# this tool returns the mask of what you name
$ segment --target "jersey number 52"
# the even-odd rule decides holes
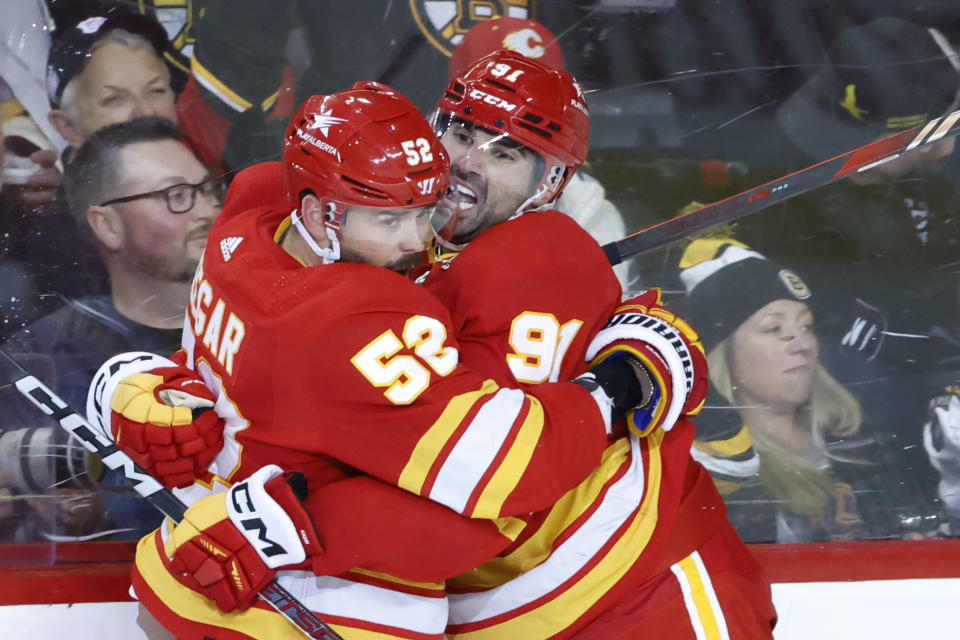
[[[387,330],[358,352],[350,361],[375,387],[388,387],[384,394],[393,404],[404,405],[412,403],[430,384],[431,370],[442,377],[450,374],[457,366],[459,354],[456,348],[444,345],[447,335],[446,327],[438,320],[424,316],[413,316],[406,321],[401,337],[391,330]],[[413,351],[415,356],[397,354],[404,347]]]

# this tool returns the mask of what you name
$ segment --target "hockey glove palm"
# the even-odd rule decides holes
[[[683,320],[662,306],[659,289],[652,289],[635,296],[616,309],[613,315],[588,346],[586,357],[592,372],[597,372],[602,364],[613,359],[625,358],[639,366],[652,382],[652,394],[626,411],[627,426],[639,436],[646,436],[659,426],[668,431],[678,419],[696,416],[700,411],[705,399],[709,385],[706,357],[697,332]]]
[[[226,491],[203,498],[186,511],[183,519],[163,541],[169,570],[180,583],[214,601],[222,612],[244,611],[252,605],[261,589],[275,577],[278,569],[299,566],[322,550],[312,519],[300,502],[306,495],[306,481],[300,473],[285,473],[275,465],[267,465]]]

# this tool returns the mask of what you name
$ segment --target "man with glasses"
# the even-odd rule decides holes
[[[190,283],[205,247],[210,227],[221,208],[222,184],[197,160],[174,125],[161,117],[145,117],[107,127],[91,135],[65,169],[65,191],[69,207],[78,227],[98,249],[109,275],[109,293],[80,297],[18,331],[1,347],[9,354],[30,354],[26,359],[45,362],[52,375],[44,380],[73,407],[83,407],[89,382],[100,363],[114,353],[132,350],[171,352],[179,347],[183,317],[189,294]],[[135,537],[156,526],[159,520],[153,508],[131,495],[108,491],[101,494],[101,501],[112,519],[98,526],[132,530],[123,537]],[[0,428],[33,427],[41,423],[36,410],[6,390],[0,398]]]

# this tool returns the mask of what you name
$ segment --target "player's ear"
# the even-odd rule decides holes
[[[324,230],[325,217],[325,213],[319,199],[313,193],[308,193],[302,197],[300,204],[300,213],[306,228],[315,239],[326,238],[326,234]]]
[[[125,240],[125,230],[123,220],[115,208],[109,206],[92,206],[87,209],[86,220],[98,242],[111,251],[116,251],[123,247]]]

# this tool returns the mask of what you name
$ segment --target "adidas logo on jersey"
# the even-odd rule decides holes
[[[243,237],[231,237],[220,240],[220,247],[223,258],[225,262],[230,260],[234,252],[243,240]]]

